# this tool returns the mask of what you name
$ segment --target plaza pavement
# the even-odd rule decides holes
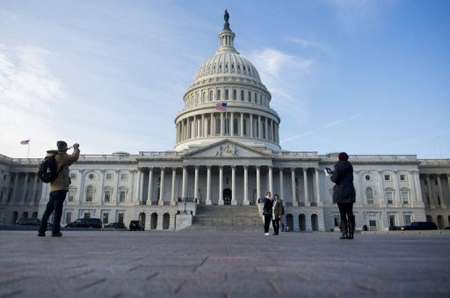
[[[185,230],[180,232],[162,231],[131,232],[127,231],[64,231],[63,238],[38,238],[35,231],[0,231],[0,297],[217,297],[450,297],[450,237],[427,235],[387,235],[357,234],[355,240],[340,240],[337,233],[283,233],[279,236],[264,236],[262,232],[246,231]]]

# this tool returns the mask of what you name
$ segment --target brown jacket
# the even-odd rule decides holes
[[[47,157],[55,156],[56,163],[59,174],[55,180],[50,183],[50,191],[52,192],[60,190],[68,190],[70,183],[69,170],[69,166],[78,160],[80,152],[80,150],[74,148],[71,156],[64,152],[59,152],[56,150],[47,150]]]

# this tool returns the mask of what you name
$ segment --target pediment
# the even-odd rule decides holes
[[[263,158],[267,158],[271,156],[268,154],[247,146],[238,142],[233,141],[229,140],[223,140],[205,147],[190,152],[184,155],[184,157],[201,158]]]

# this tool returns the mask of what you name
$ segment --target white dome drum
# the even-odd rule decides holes
[[[175,150],[179,151],[206,146],[212,143],[228,138],[252,146],[263,147],[274,150],[280,150],[279,141],[279,129],[280,119],[277,113],[270,108],[271,94],[261,81],[258,71],[250,61],[240,55],[234,47],[235,34],[231,31],[228,21],[228,15],[226,11],[224,28],[219,34],[220,45],[218,51],[198,69],[193,83],[185,93],[183,98],[185,105],[183,110],[176,115],[175,122],[177,130]],[[226,110],[220,107],[226,105]]]

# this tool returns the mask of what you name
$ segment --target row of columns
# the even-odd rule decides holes
[[[244,195],[243,196],[243,205],[249,205],[250,201],[248,195],[248,186],[249,182],[248,171],[249,166],[242,166],[244,171],[243,184]],[[212,205],[211,192],[211,176],[212,166],[206,166],[207,170],[206,177],[206,205]],[[236,194],[236,166],[231,166],[231,190],[232,194],[231,205],[237,205]],[[164,204],[165,168],[160,168],[160,190],[158,200],[158,205],[164,205]],[[292,195],[292,202],[293,206],[298,206],[296,191],[296,168],[290,168],[291,173]],[[184,166],[182,172],[181,198],[184,199],[187,197],[187,183],[188,177],[187,166]],[[154,168],[149,168],[147,198],[147,204],[152,204],[153,180],[153,174]],[[223,192],[223,174],[224,166],[218,166],[219,170],[219,194],[218,205],[224,205]],[[316,167],[314,170],[314,189],[316,196],[316,203],[321,204],[319,184],[319,171]],[[171,206],[176,204],[175,192],[176,184],[176,168],[172,168],[171,195],[170,202]],[[307,172],[307,168],[302,168],[303,172],[303,177],[305,201],[305,206],[310,206],[308,187]],[[261,166],[256,166],[256,195],[257,199],[263,197],[261,193]],[[199,166],[194,166],[194,198],[198,198],[199,170]],[[268,186],[267,190],[273,193],[273,166],[267,166],[268,170]],[[280,189],[280,196],[284,199],[283,178],[284,168],[279,168],[280,173],[279,177]],[[144,175],[141,170],[140,175]]]
[[[18,201],[19,205],[26,204],[27,199],[27,192],[29,195],[28,188],[28,181],[31,175],[33,178],[33,185],[31,193],[31,202],[35,203],[34,199],[36,195],[37,187],[39,183],[39,178],[37,174],[31,173],[25,173],[24,176],[23,186],[21,190],[20,196]],[[14,177],[14,182],[12,191],[10,204],[15,204],[17,199],[18,194],[19,182],[19,173],[16,173]],[[5,196],[9,197],[9,193]],[[9,189],[8,192],[10,191]]]
[[[192,116],[182,120],[177,123],[177,143],[191,139],[202,138],[210,136],[238,136],[242,137],[247,136],[253,138],[260,138],[279,143],[279,129],[278,124],[275,119],[258,115],[249,114],[249,117],[244,117],[245,113],[237,113],[233,112],[227,113],[220,113],[220,118],[214,113],[210,113],[209,118],[203,114],[200,116]],[[234,130],[234,121],[236,118],[238,122],[238,129],[236,134]],[[220,119],[220,124],[219,128],[216,127],[216,119]]]
[[[432,176],[436,176],[436,178],[438,189],[438,194],[440,201],[440,207],[444,209],[448,208],[447,207],[445,203],[444,192],[441,179],[441,175],[437,174],[435,175],[429,174],[425,174],[425,178],[427,183],[427,189],[428,195],[430,200],[429,205],[431,209],[435,209],[436,207],[436,203],[439,205],[439,201],[436,199],[439,199],[435,196],[435,192],[432,190],[431,177]],[[450,194],[450,174],[446,174],[447,181],[448,185],[448,190]]]

